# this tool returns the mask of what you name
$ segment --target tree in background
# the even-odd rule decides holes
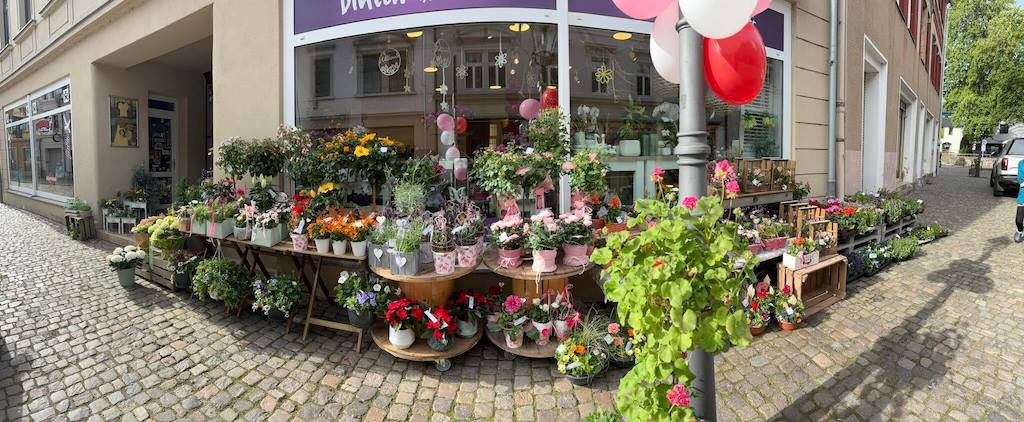
[[[949,16],[948,29],[947,65],[944,76],[946,109],[951,112],[954,126],[964,128],[964,140],[968,146],[975,141],[990,135],[1000,122],[1012,124],[1024,121],[1024,29],[1024,9],[1014,5],[1012,0],[958,0],[953,3]]]

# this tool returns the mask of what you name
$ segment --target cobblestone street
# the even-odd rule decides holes
[[[485,340],[442,375],[431,365],[396,360],[371,344],[360,354],[355,352],[355,336],[317,328],[303,344],[299,328],[285,335],[285,325],[246,313],[240,318],[224,313],[221,303],[203,302],[142,282],[136,288],[121,288],[103,260],[110,245],[71,242],[60,228],[27,213],[0,204],[0,420],[214,420],[533,420],[565,422],[580,419],[597,407],[612,405],[621,370],[609,372],[590,387],[574,387],[558,373],[552,360],[506,359]],[[1024,361],[1024,274],[1024,246],[1012,243],[1013,198],[993,198],[985,178],[968,178],[964,169],[943,169],[935,181],[916,192],[930,206],[920,221],[946,224],[952,235],[924,247],[919,257],[850,284],[847,299],[810,318],[800,330],[788,333],[774,329],[745,349],[735,349],[717,358],[719,420],[1024,420],[1024,377],[1015,367]]]

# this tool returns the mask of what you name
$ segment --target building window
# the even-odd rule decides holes
[[[73,196],[73,153],[70,86],[66,82],[32,95],[24,101],[4,107],[4,115],[10,171],[9,188],[19,192],[62,200]]]
[[[315,59],[313,66],[314,96],[318,98],[330,97],[332,94],[332,83],[331,79],[332,75],[332,62],[330,57],[323,57]]]
[[[21,6],[22,12],[22,26],[26,25],[32,20],[33,16],[33,9],[32,0],[22,0]]]
[[[6,46],[10,43],[10,39],[11,33],[9,26],[9,0],[0,0],[2,3],[2,10],[0,10],[0,19],[3,19],[0,22],[0,26],[2,26],[2,46]]]
[[[638,65],[638,71],[636,77],[636,96],[646,97],[651,96],[651,65],[643,64]]]

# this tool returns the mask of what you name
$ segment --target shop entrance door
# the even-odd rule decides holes
[[[173,185],[175,166],[174,153],[176,141],[175,126],[176,116],[174,99],[154,97],[150,96],[149,101],[148,125],[149,131],[149,170],[151,175],[156,181],[161,193],[157,209],[167,209],[173,201]]]

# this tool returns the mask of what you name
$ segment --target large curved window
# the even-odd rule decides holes
[[[59,200],[74,196],[70,85],[65,82],[33,95],[25,101],[6,107],[4,112],[10,174],[9,187],[14,190],[29,194],[46,196]]]

